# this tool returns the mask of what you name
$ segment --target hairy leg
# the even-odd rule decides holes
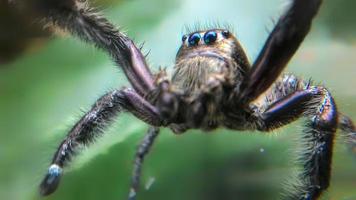
[[[302,147],[298,162],[304,169],[298,175],[298,180],[287,188],[286,193],[283,199],[294,200],[317,200],[329,186],[330,180],[333,142],[336,130],[339,124],[339,118],[335,102],[329,92],[324,88],[320,86],[311,86],[311,82],[304,81],[292,75],[284,75],[266,92],[265,96],[258,99],[250,104],[250,109],[254,111],[249,111],[245,118],[244,124],[248,124],[248,129],[256,129],[260,131],[270,131],[290,123],[303,116],[307,118],[307,122],[301,140]],[[229,122],[239,124],[242,118],[232,118]],[[228,116],[241,116],[233,113]],[[238,126],[232,128],[238,129]]]
[[[93,44],[97,47],[107,52],[113,59],[123,70],[134,88],[139,94],[144,95],[149,91],[154,89],[153,77],[140,50],[135,45],[133,41],[113,26],[107,19],[102,16],[94,9],[88,6],[88,2],[76,0],[32,0],[31,4],[34,8],[45,21],[68,32],[86,42]]]
[[[128,199],[131,200],[135,200],[138,191],[140,186],[140,179],[142,170],[142,166],[145,158],[148,154],[155,140],[159,134],[159,128],[155,127],[150,127],[147,133],[144,138],[139,145],[136,154],[135,158],[133,171],[132,176],[132,181],[129,195]]]
[[[280,74],[299,47],[302,42],[309,31],[312,23],[312,20],[316,14],[321,4],[322,0],[293,0],[292,4],[285,14],[281,17],[273,30],[269,36],[261,52],[254,63],[251,69],[245,77],[238,91],[240,91],[238,101],[245,105],[254,100],[270,87]]]
[[[53,157],[51,166],[49,168],[47,173],[40,186],[40,193],[43,195],[48,195],[55,191],[59,183],[62,173],[62,169],[65,165],[72,157],[72,155],[80,146],[90,144],[98,136],[102,133],[105,128],[110,124],[121,111],[127,111],[132,113],[140,119],[154,126],[161,126],[161,121],[157,110],[131,89],[125,89],[123,90],[116,90],[103,96],[92,106],[91,110],[84,115],[69,132],[67,136],[60,145],[57,151]]]
[[[263,131],[269,131],[287,124],[302,116],[309,118],[302,138],[303,149],[299,159],[299,164],[304,167],[302,171],[298,176],[299,182],[291,185],[286,193],[284,199],[293,200],[315,200],[319,198],[324,191],[328,188],[330,181],[333,142],[338,123],[338,114],[334,100],[328,91],[324,87],[311,86],[306,82],[300,80],[293,76],[286,75],[282,82],[277,83],[270,93],[267,96],[265,101],[269,102],[272,98],[276,101],[270,103],[266,108],[259,107],[261,110],[256,109],[256,114],[255,125],[258,130]]]

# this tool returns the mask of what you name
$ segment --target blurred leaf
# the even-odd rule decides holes
[[[350,0],[340,0],[336,1],[332,0],[325,0],[323,10],[321,11],[321,15],[323,21],[327,26],[330,32],[336,37],[341,40],[348,41],[355,41],[356,31],[355,20],[356,22],[356,15],[355,11],[356,5],[356,1]]]

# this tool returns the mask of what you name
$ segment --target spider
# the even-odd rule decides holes
[[[168,127],[176,134],[181,134],[190,129],[199,129],[210,131],[220,127],[235,130],[253,130],[268,132],[288,124],[301,117],[308,118],[302,140],[304,148],[299,161],[304,170],[298,175],[299,181],[292,186],[283,199],[313,200],[318,199],[329,186],[331,169],[333,142],[337,128],[343,130],[352,142],[356,140],[356,129],[350,118],[338,112],[334,99],[326,88],[291,74],[283,74],[282,72],[310,30],[312,22],[323,0],[293,0],[290,6],[280,18],[271,32],[256,60],[251,65],[236,37],[229,30],[218,28],[194,31],[182,37],[182,43],[177,53],[172,77],[168,77],[164,68],[154,75],[146,64],[145,57],[133,41],[86,3],[73,0],[35,0],[32,4],[48,22],[107,52],[124,72],[132,87],[114,90],[104,95],[94,103],[92,107],[74,126],[59,146],[46,175],[40,185],[40,194],[47,195],[53,193],[57,188],[63,173],[63,168],[80,146],[89,144],[122,112],[129,112],[150,126],[136,153],[129,199],[135,200],[139,189],[142,164],[159,133],[159,127]]]

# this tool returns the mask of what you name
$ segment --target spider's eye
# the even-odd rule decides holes
[[[204,42],[207,44],[211,44],[215,42],[217,38],[217,33],[214,31],[208,31],[210,32],[206,32],[204,36]]]
[[[199,33],[195,33],[193,34],[189,37],[188,42],[190,46],[193,46],[198,44],[201,38],[200,34]]]
[[[228,38],[230,36],[230,32],[227,30],[223,30],[221,34],[226,38]]]
[[[184,34],[182,37],[182,42],[185,42],[187,38],[186,34],[185,36]]]

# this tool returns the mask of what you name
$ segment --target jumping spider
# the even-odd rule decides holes
[[[139,147],[136,155],[129,199],[135,199],[139,184],[142,163],[159,132],[159,127],[168,127],[176,134],[181,134],[190,129],[214,130],[219,127],[235,130],[255,130],[267,132],[288,124],[303,116],[308,119],[304,133],[303,142],[305,149],[301,156],[300,163],[304,169],[299,175],[299,182],[283,199],[295,199],[316,200],[329,187],[330,179],[333,141],[337,128],[342,129],[349,137],[356,138],[356,130],[351,120],[337,111],[336,104],[329,91],[322,86],[315,85],[310,81],[306,81],[293,75],[281,73],[300,45],[309,31],[313,20],[323,0],[293,0],[290,7],[279,19],[254,63],[250,64],[236,37],[229,30],[221,29],[199,30],[183,36],[181,46],[177,54],[172,78],[168,77],[165,71],[161,70],[155,75],[151,73],[139,48],[137,48],[132,40],[117,29],[108,21],[85,3],[72,0],[36,0],[33,5],[48,22],[107,52],[124,72],[133,87],[111,91],[100,98],[93,106],[75,125],[60,145],[54,156],[48,172],[40,186],[41,195],[49,195],[57,189],[62,173],[62,169],[79,146],[90,144],[121,111],[129,112],[151,126]]]

